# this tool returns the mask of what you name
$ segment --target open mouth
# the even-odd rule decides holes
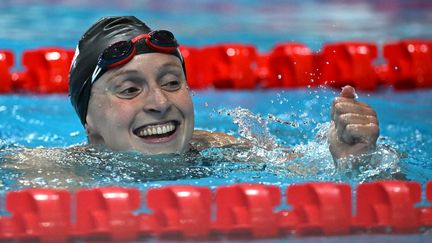
[[[179,124],[177,121],[171,121],[161,124],[149,125],[140,127],[134,130],[134,134],[139,137],[152,142],[165,142],[165,140],[169,140],[169,139],[176,131]]]

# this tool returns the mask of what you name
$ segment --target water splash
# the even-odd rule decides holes
[[[220,112],[232,117],[234,123],[238,125],[239,134],[250,141],[252,145],[249,149],[219,148],[213,148],[205,151],[201,155],[219,161],[223,161],[224,165],[218,168],[216,175],[227,177],[234,171],[257,171],[270,173],[277,176],[281,180],[286,182],[317,181],[327,181],[344,182],[356,184],[375,179],[390,179],[401,173],[400,160],[400,154],[390,146],[381,144],[375,152],[363,156],[346,158],[343,162],[335,163],[329,151],[329,145],[327,139],[327,133],[330,123],[318,123],[312,131],[315,135],[314,139],[294,146],[290,148],[278,144],[276,136],[271,133],[268,125],[273,122],[279,122],[275,115],[261,116],[243,108],[237,108],[230,110],[225,109]],[[251,162],[255,163],[236,166],[236,162]],[[298,124],[294,125],[288,122],[283,123],[298,129]]]
[[[404,179],[405,177],[402,172],[400,162],[401,154],[399,153],[393,148],[387,145],[380,144],[374,152],[355,157],[351,156],[337,161],[337,167],[339,175],[342,179],[346,178],[350,180],[351,183],[356,184],[372,180],[383,179],[394,179],[392,178]]]
[[[1,191],[26,187],[53,187],[70,188],[115,185],[136,186],[141,187],[153,182],[160,184],[163,180],[168,182],[192,180],[196,183],[201,178],[210,178],[199,185],[215,186],[214,182],[220,180],[223,185],[240,182],[254,182],[285,186],[289,184],[307,181],[325,181],[346,182],[355,184],[374,179],[392,178],[394,174],[401,172],[399,164],[399,154],[389,146],[379,145],[376,152],[359,158],[348,158],[335,164],[328,149],[327,132],[330,123],[318,123],[310,130],[315,136],[295,145],[287,146],[279,142],[279,137],[268,127],[274,123],[296,131],[303,127],[302,119],[308,119],[308,115],[296,117],[296,122],[288,121],[289,115],[276,115],[270,114],[263,116],[243,108],[219,110],[219,114],[229,116],[238,127],[238,134],[248,141],[250,146],[237,147],[209,148],[198,153],[192,152],[181,155],[146,156],[136,152],[118,152],[99,147],[77,146],[66,148],[50,148],[29,149],[11,144],[3,144],[0,153],[0,172],[1,176],[0,187]]]
[[[280,147],[277,141],[277,137],[271,133],[268,125],[273,122],[276,122],[284,125],[288,125],[292,127],[297,127],[300,125],[298,123],[284,120],[274,115],[270,114],[266,117],[264,117],[258,114],[255,114],[251,111],[245,108],[238,107],[233,109],[227,109],[225,108],[218,111],[219,114],[223,114],[231,117],[233,121],[238,127],[238,132],[240,135],[242,137],[249,140],[255,147],[262,148],[269,150],[274,149]]]

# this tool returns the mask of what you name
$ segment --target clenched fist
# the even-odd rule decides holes
[[[360,102],[356,100],[355,89],[349,85],[342,88],[340,95],[333,100],[331,111],[331,125],[328,132],[328,136],[329,148],[334,161],[351,155],[356,156],[367,153],[372,152],[376,149],[376,142],[379,135],[379,125],[376,113],[370,106],[365,103]]]

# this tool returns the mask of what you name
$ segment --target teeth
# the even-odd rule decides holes
[[[148,126],[139,130],[138,133],[138,135],[142,137],[146,136],[157,135],[165,134],[173,131],[174,129],[175,131],[175,126],[172,122],[161,125],[149,126]]]

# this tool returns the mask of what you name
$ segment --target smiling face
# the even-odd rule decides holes
[[[86,120],[86,129],[90,144],[103,144],[114,150],[133,150],[148,154],[180,153],[187,151],[194,127],[194,113],[193,106],[180,60],[176,56],[159,53],[148,53],[135,56],[132,60],[123,66],[108,71],[101,76],[93,85],[89,102]]]

